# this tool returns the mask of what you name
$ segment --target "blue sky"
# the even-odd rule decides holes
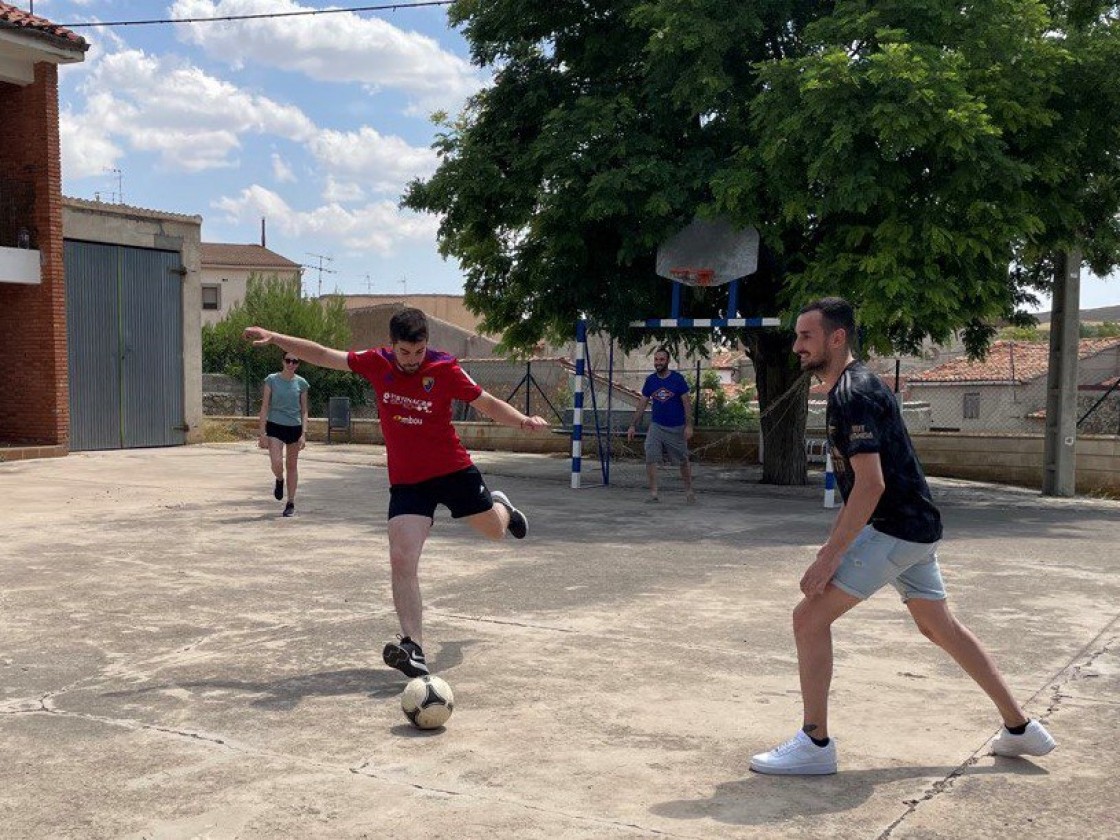
[[[430,148],[436,129],[429,116],[438,109],[453,114],[487,81],[485,72],[471,65],[463,38],[447,26],[445,6],[370,13],[349,13],[239,22],[86,28],[75,30],[92,44],[84,63],[61,68],[60,94],[64,190],[70,196],[125,202],[133,205],[202,216],[204,241],[259,242],[261,217],[267,217],[268,247],[293,261],[334,270],[321,276],[322,292],[398,294],[404,292],[462,293],[459,265],[441,258],[434,243],[438,219],[401,210],[396,204],[409,179],[431,175],[438,160]],[[329,3],[293,0],[34,0],[34,12],[60,23],[242,15],[329,8]],[[1120,304],[1120,277],[1106,281],[1086,275],[1082,281],[1082,308]],[[317,294],[321,275],[315,268],[305,271],[305,290]],[[335,6],[375,5],[371,0],[340,0]],[[31,0],[15,0],[15,5],[29,10]]]

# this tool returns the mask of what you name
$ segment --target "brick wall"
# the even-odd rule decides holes
[[[26,285],[0,283],[0,422],[0,444],[68,444],[69,429],[67,380],[68,374],[65,310],[65,287],[62,257],[62,203],[56,66],[40,62],[35,69],[35,84],[23,87],[0,82],[0,170],[7,179],[32,182],[35,196],[31,238],[42,254],[42,284]]]

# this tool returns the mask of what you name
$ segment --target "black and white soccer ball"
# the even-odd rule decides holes
[[[451,715],[454,708],[454,696],[451,688],[446,681],[437,676],[427,675],[414,678],[406,686],[401,696],[401,706],[405,715],[414,726],[421,729],[436,729],[444,725]]]

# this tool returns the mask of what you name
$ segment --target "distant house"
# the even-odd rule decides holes
[[[275,275],[281,279],[289,280],[298,287],[301,283],[302,266],[260,245],[252,244],[212,243],[203,242],[201,246],[202,276],[202,325],[217,323],[223,319],[234,305],[244,299],[248,280],[254,274],[268,277]]]
[[[986,359],[975,361],[961,358],[910,376],[908,383],[911,399],[930,403],[931,430],[1029,432],[1041,432],[1045,409],[1049,350],[1047,344],[1013,341],[994,342]],[[1079,344],[1078,387],[1096,385],[1120,373],[1120,338],[1081,340]]]

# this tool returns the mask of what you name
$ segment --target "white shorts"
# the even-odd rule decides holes
[[[888,583],[898,590],[904,602],[912,598],[931,600],[945,600],[946,594],[938,563],[936,551],[939,543],[917,543],[905,541],[885,534],[868,525],[862,529],[843,556],[841,563],[831,582],[842,590],[855,597],[866,599]]]

